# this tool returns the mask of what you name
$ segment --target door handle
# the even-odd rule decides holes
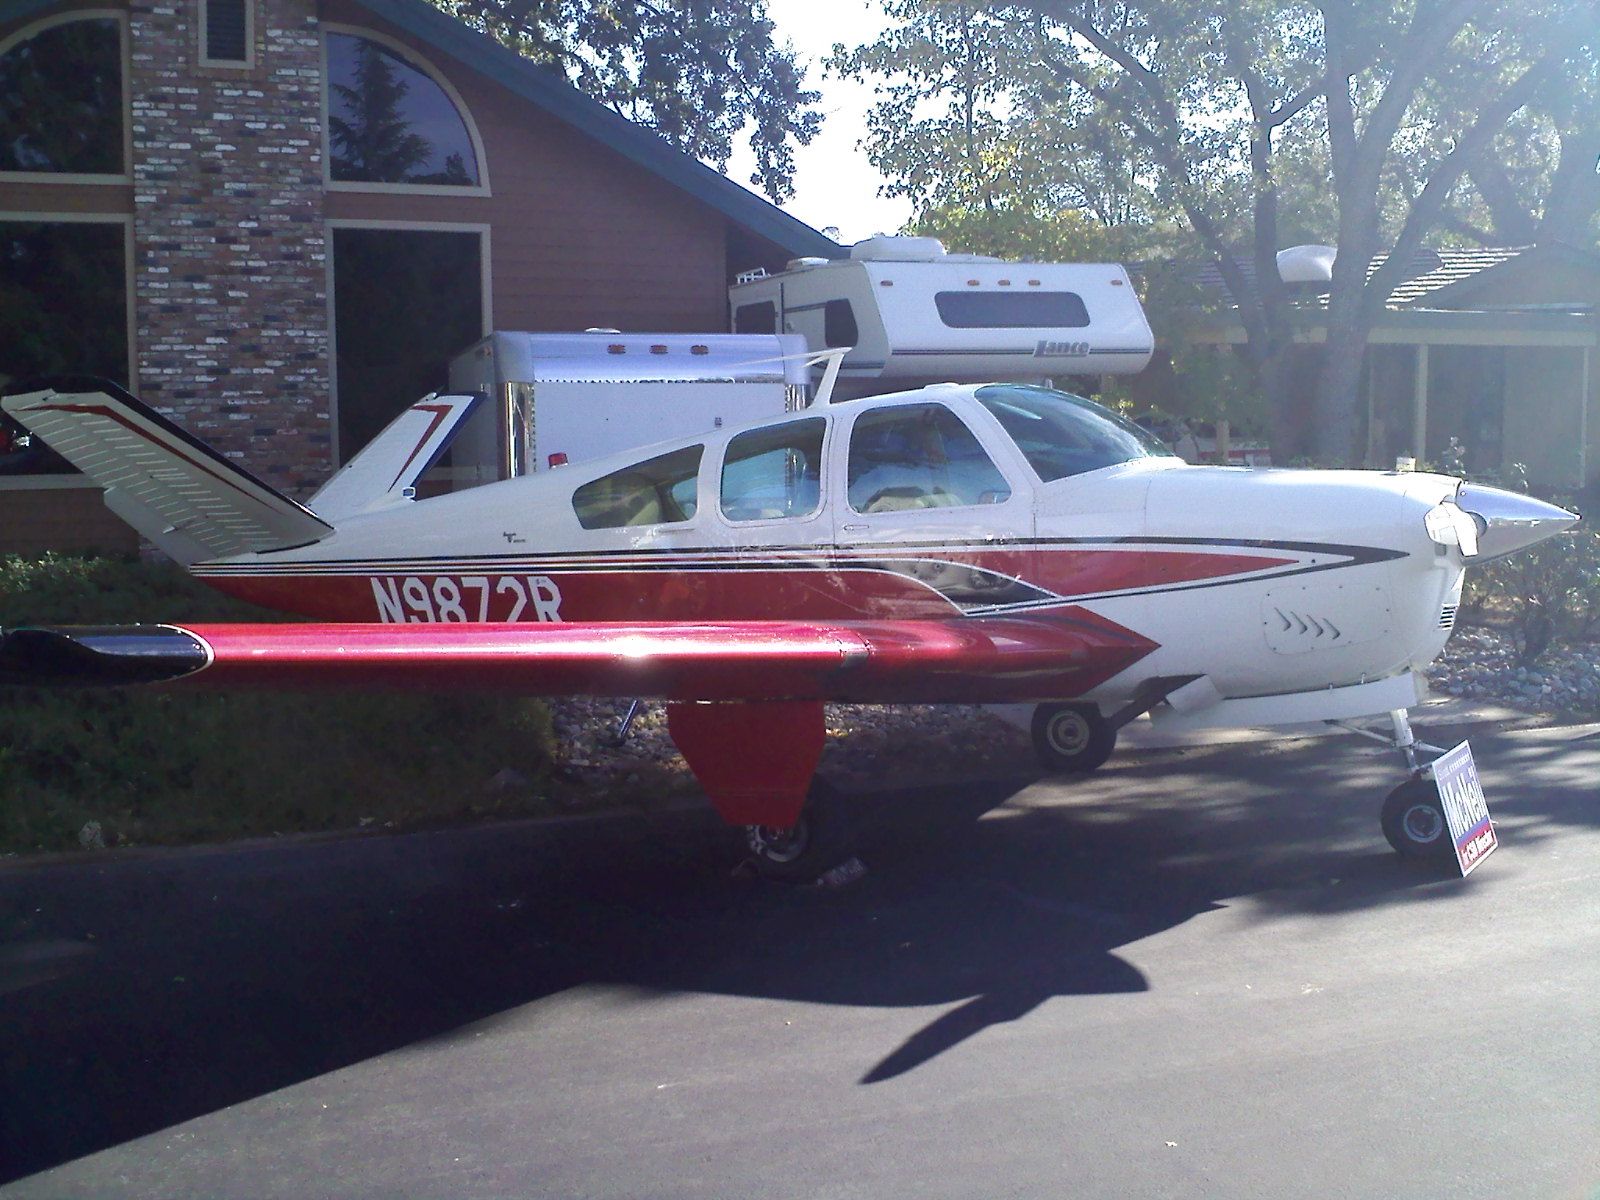
[[[842,526],[842,530],[846,532],[859,532],[867,530],[869,526],[863,523],[859,523],[851,524],[847,523]]]

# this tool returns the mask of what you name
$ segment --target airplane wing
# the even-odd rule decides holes
[[[837,700],[859,702],[976,702],[988,699],[1057,698],[1078,695],[1141,659],[1156,646],[1135,633],[1083,610],[1046,617],[840,622],[764,621],[707,623],[305,624],[15,628],[0,635],[0,684],[98,686],[155,683],[237,689],[461,690],[543,695],[623,695],[681,701]]]
[[[242,689],[401,689],[493,691],[530,695],[591,694],[665,698],[674,741],[720,815],[730,823],[788,829],[798,821],[825,741],[823,700],[870,702],[978,702],[990,699],[1060,698],[1078,695],[1143,658],[1155,644],[1082,609],[1049,617],[849,622],[414,624],[303,624],[17,628],[0,634],[0,684],[98,686],[148,683]]]

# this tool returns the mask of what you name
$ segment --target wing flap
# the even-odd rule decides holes
[[[15,629],[0,637],[0,683],[82,685],[169,682],[238,689],[410,689],[507,692],[530,695],[623,695],[677,700],[810,699],[864,702],[975,702],[993,699],[1059,698],[1078,695],[1144,657],[1155,645],[1112,623],[1083,612],[1074,617],[851,622],[604,623],[383,625],[365,624],[201,625]]]

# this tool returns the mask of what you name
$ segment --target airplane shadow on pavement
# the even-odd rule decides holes
[[[461,1035],[463,1027],[585,983],[613,984],[648,993],[720,993],[850,1006],[949,1007],[862,1071],[862,1085],[897,1077],[1056,996],[1146,992],[1149,982],[1115,951],[1247,894],[1266,907],[1335,914],[1358,906],[1427,900],[1439,876],[1395,862],[1376,831],[1375,811],[1393,764],[1326,768],[1312,751],[1283,750],[1269,763],[1253,749],[1118,761],[1092,778],[1072,781],[995,780],[858,796],[867,877],[841,891],[784,887],[729,874],[731,838],[707,810],[582,822],[522,823],[420,834],[113,855],[0,869],[0,1183],[410,1044]]]

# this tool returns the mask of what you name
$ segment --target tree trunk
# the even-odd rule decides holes
[[[1334,323],[1330,316],[1324,360],[1318,375],[1315,421],[1312,433],[1312,455],[1321,466],[1358,466],[1357,439],[1361,379],[1368,333],[1365,323],[1353,318]]]

